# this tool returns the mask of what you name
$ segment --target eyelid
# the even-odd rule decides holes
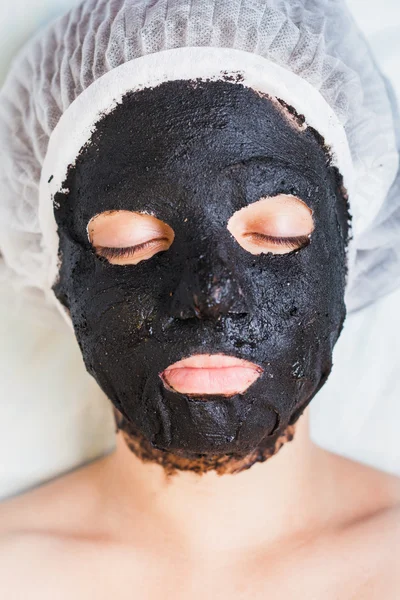
[[[311,238],[311,234],[301,236],[291,237],[277,237],[259,233],[253,232],[255,233],[245,233],[244,236],[245,237],[255,238],[264,241],[270,242],[277,245],[285,245],[300,249],[300,248],[305,246],[309,244]]]
[[[158,238],[151,240],[149,240],[143,243],[128,247],[114,247],[96,246],[95,249],[98,254],[103,257],[108,258],[121,258],[130,257],[134,255],[138,250],[144,249],[156,243],[159,243],[164,241],[169,242],[169,240],[166,236],[162,238]]]
[[[157,218],[152,212],[146,211],[109,210],[97,214],[90,219],[86,228],[88,239],[93,248],[98,248],[102,247],[109,248],[125,248],[132,247],[142,240],[153,239],[166,236],[172,241],[174,238],[174,233],[171,227],[165,222]]]

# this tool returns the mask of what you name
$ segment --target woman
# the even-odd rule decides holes
[[[396,552],[399,542],[400,480],[319,449],[308,438],[307,406],[324,384],[332,368],[332,352],[349,312],[369,303],[398,285],[397,263],[388,261],[376,277],[377,265],[398,251],[395,215],[400,198],[394,193],[398,160],[388,93],[343,5],[288,2],[115,2],[85,2],[39,36],[17,65],[3,92],[3,137],[9,140],[14,169],[18,172],[6,198],[15,214],[15,189],[30,174],[37,187],[35,208],[40,228],[36,284],[73,327],[87,368],[114,405],[119,432],[116,452],[1,506],[2,578],[8,597],[23,597],[34,588],[38,597],[145,597],[168,596],[211,597],[396,598],[400,589]],[[31,563],[24,580],[16,580],[20,561]],[[22,89],[30,85],[29,103]]]

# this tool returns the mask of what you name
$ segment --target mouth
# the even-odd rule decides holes
[[[243,393],[263,373],[263,368],[257,364],[231,356],[222,354],[197,354],[179,361],[169,366],[159,375],[165,385],[168,389],[182,393],[196,395],[214,395],[219,394],[227,396]]]

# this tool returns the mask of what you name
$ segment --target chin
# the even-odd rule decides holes
[[[294,436],[296,424],[289,425],[283,433],[278,433],[275,439],[268,438],[268,445],[261,445],[245,456],[236,456],[232,454],[206,455],[200,455],[187,457],[153,447],[150,442],[114,407],[114,413],[117,426],[130,450],[142,461],[160,465],[167,476],[172,476],[181,471],[190,471],[199,475],[212,471],[219,475],[240,473],[248,469],[257,463],[265,461],[275,455],[284,444],[291,441]]]

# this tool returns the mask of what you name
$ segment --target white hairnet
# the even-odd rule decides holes
[[[347,292],[346,303],[349,311],[357,309],[388,293],[400,284],[400,182],[394,120],[395,107],[386,83],[370,55],[368,47],[343,2],[335,0],[86,0],[34,38],[17,57],[0,94],[0,199],[2,275],[12,279],[17,287],[29,292],[30,300],[44,304],[47,280],[44,276],[49,261],[38,216],[40,176],[50,137],[62,114],[81,93],[105,73],[137,57],[172,48],[188,46],[207,46],[233,48],[257,54],[293,72],[313,86],[330,106],[345,129],[354,166],[358,174],[356,196],[362,205],[358,207],[355,265]]]

